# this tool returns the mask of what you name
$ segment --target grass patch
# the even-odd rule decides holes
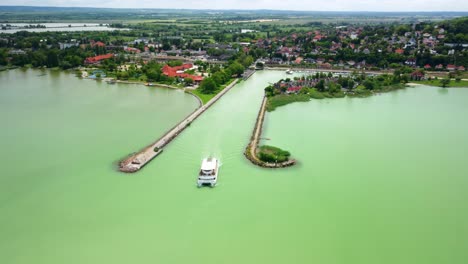
[[[189,91],[191,93],[200,98],[203,103],[204,104],[205,104],[218,94],[220,92],[233,82],[234,79],[230,79],[226,84],[222,85],[213,93],[207,94],[203,93],[198,89],[193,90]]]
[[[343,98],[347,96],[354,98],[364,98],[372,96],[376,93],[384,93],[406,88],[406,84],[393,84],[395,85],[385,86],[379,87],[374,90],[369,90],[365,89],[365,87],[361,85],[352,91],[345,94],[342,90],[331,93],[327,91],[321,92],[314,88],[309,89],[303,93],[289,95],[285,94],[277,95],[269,97],[266,108],[268,112],[274,111],[278,107],[286,105],[291,103],[298,102],[306,102],[312,99],[339,98]]]
[[[441,80],[442,79],[437,79],[439,80],[432,80],[416,81],[412,81],[412,82],[425,85],[432,86],[442,87]],[[468,88],[468,81],[464,80],[459,80],[459,81],[452,79],[448,85],[447,87],[463,87]]]
[[[197,90],[192,90],[189,92],[200,98],[203,103],[204,104],[205,104],[213,98],[219,91],[211,94],[205,94],[200,91],[201,90],[195,89]]]
[[[306,102],[310,101],[310,96],[306,94],[293,94],[291,95],[278,95],[271,97],[269,97],[267,102],[266,109],[268,112],[273,111],[278,107],[286,105],[295,102]]]
[[[339,98],[343,98],[347,95],[340,91],[335,93],[324,92],[320,92],[315,89],[309,89],[308,93],[304,93],[287,95],[286,94],[276,95],[268,98],[268,100],[266,108],[269,112],[273,111],[278,107],[286,105],[291,103],[298,102],[307,102],[311,99]]]
[[[258,148],[258,158],[264,162],[269,162],[271,163],[276,162],[283,162],[288,161],[290,156],[290,152],[281,149],[276,147],[264,145]]]
[[[309,96],[314,99],[324,99],[325,97],[325,95],[323,93],[319,92],[315,89],[311,89],[310,93],[309,91]]]
[[[376,93],[385,93],[402,89],[406,88],[406,84],[394,84],[392,85],[379,87],[374,90],[366,90],[363,86],[359,86],[351,92],[346,94],[348,96],[352,98],[364,98],[372,96]]]

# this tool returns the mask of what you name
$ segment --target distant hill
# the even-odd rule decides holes
[[[403,18],[407,21],[413,21],[419,19],[432,19],[436,18],[442,20],[460,17],[468,16],[468,12],[337,12],[315,11],[266,10],[208,10],[186,9],[152,9],[146,8],[140,9],[120,8],[64,7],[29,6],[0,6],[0,22],[22,21],[33,22],[65,21],[94,20],[124,20],[147,19],[157,19],[197,17],[201,18],[242,20],[247,19],[271,18],[283,19],[289,17],[306,17],[310,18],[333,17],[372,17],[376,18],[385,17]]]
[[[94,12],[98,11],[122,13],[127,12],[138,13],[159,12],[182,13],[214,12],[229,13],[256,14],[290,14],[313,15],[319,14],[324,15],[353,15],[360,16],[358,15],[371,16],[412,16],[416,15],[425,16],[438,16],[453,17],[468,16],[468,12],[460,12],[456,11],[448,12],[421,12],[417,11],[413,12],[385,12],[363,11],[305,11],[283,10],[270,10],[266,9],[252,10],[242,10],[228,9],[224,10],[196,9],[169,9],[147,8],[103,8],[81,7],[63,7],[41,6],[0,6],[0,12]]]

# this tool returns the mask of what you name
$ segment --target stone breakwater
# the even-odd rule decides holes
[[[232,88],[238,83],[238,79],[236,79],[218,94],[203,106],[202,105],[187,117],[167,132],[160,138],[155,142],[136,153],[130,155],[126,158],[119,162],[119,170],[123,172],[129,173],[133,173],[138,171],[142,168],[158,155],[162,153],[164,147],[168,144],[173,140],[195,120]]]
[[[288,167],[292,166],[296,164],[296,160],[289,160],[284,162],[278,163],[269,163],[261,161],[257,156],[257,151],[260,138],[262,133],[263,126],[266,110],[267,99],[266,95],[263,99],[257,118],[253,132],[249,143],[245,150],[244,154],[248,160],[249,160],[254,164],[261,167],[268,168],[281,168]]]

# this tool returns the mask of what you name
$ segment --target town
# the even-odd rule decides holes
[[[233,77],[241,76],[245,70],[255,67],[261,69],[268,67],[289,69],[300,68],[323,70],[369,71],[391,73],[396,70],[414,76],[421,81],[438,78],[462,81],[467,76],[466,69],[468,65],[468,18],[458,18],[439,22],[417,21],[406,24],[389,23],[385,24],[328,24],[319,22],[304,24],[293,29],[273,23],[257,22],[238,24],[213,20],[205,20],[206,30],[199,26],[191,28],[175,23],[170,25],[146,23],[108,25],[128,29],[105,32],[33,32],[19,31],[12,34],[0,33],[0,63],[3,69],[28,66],[79,70],[78,75],[91,78],[111,78],[115,80],[141,82],[149,84],[158,83],[180,87],[191,86],[209,94],[217,91]],[[3,28],[8,28],[11,24],[3,24]],[[30,26],[38,28],[40,24]]]

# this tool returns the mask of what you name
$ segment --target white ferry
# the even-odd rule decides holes
[[[198,187],[205,185],[213,187],[216,185],[217,181],[218,171],[219,167],[219,163],[217,159],[213,158],[205,158],[202,163],[201,169],[199,173],[198,180]]]
[[[293,74],[294,72],[290,69],[289,69],[285,72],[288,74]]]

